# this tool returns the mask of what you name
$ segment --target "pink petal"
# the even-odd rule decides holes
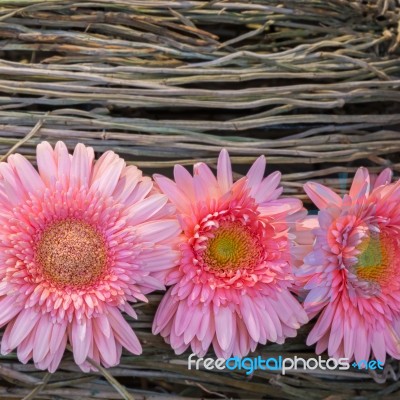
[[[181,301],[180,300],[178,307],[176,311],[174,323],[174,331],[177,336],[181,336],[187,328],[193,316],[194,310],[195,312],[194,308],[189,308],[186,303],[187,302]]]
[[[110,167],[112,165],[117,162],[120,158],[117,154],[112,151],[106,151],[96,162],[93,168],[93,171],[91,180],[91,184],[102,177]]]
[[[353,327],[348,323],[345,330],[344,331],[343,339],[344,345],[344,354],[346,358],[351,359],[353,356],[357,340],[354,327]]]
[[[380,361],[385,364],[386,356],[386,352],[385,337],[383,333],[377,331],[373,331],[372,334],[371,346],[375,359]]]
[[[0,327],[2,327],[15,317],[23,309],[23,305],[17,305],[13,296],[9,295],[8,296],[2,297],[0,300]]]
[[[368,339],[366,330],[364,324],[360,321],[359,320],[360,323],[355,326],[356,331],[357,341],[354,354],[356,362],[358,363],[362,361],[368,361],[369,359],[371,348],[371,344]]]
[[[161,301],[156,312],[153,322],[152,333],[155,335],[162,331],[174,316],[177,310],[179,303],[172,295],[171,297],[172,288],[170,288],[164,296]]]
[[[218,342],[220,346],[223,351],[228,349],[231,344],[232,338],[232,334],[234,321],[234,317],[231,310],[227,307],[221,306],[223,307],[218,308],[217,313],[215,316],[215,323],[216,335]]]
[[[5,208],[13,205],[17,205],[21,203],[26,197],[26,193],[18,177],[10,165],[4,162],[0,162],[0,175],[2,176],[3,192],[4,199],[2,202]]]
[[[48,142],[41,142],[37,147],[37,159],[38,169],[41,177],[44,183],[49,187],[54,185],[57,179],[58,174],[56,160],[55,160],[53,148],[51,146]]]
[[[197,338],[201,341],[203,340],[209,327],[210,316],[210,312],[208,310],[202,314],[202,320],[198,331],[196,334]]]
[[[112,196],[113,193],[116,187],[122,171],[125,166],[125,163],[123,159],[119,159],[108,165],[108,168],[104,171],[102,175],[97,178],[92,180],[91,189],[98,192],[104,196]]]
[[[127,322],[122,316],[120,312],[116,308],[112,307],[108,307],[109,314],[109,320],[112,327],[115,338],[120,342],[122,346],[132,353],[137,355],[142,353],[142,348],[140,343],[136,335]]]
[[[267,202],[273,199],[275,191],[280,183],[281,179],[281,174],[279,171],[275,171],[264,179],[259,186],[254,196],[253,196],[257,203],[262,204]]]
[[[308,196],[319,209],[323,209],[328,207],[330,205],[341,206],[342,200],[339,195],[334,192],[330,189],[318,183],[313,182],[309,182],[304,185],[304,189]]]
[[[369,194],[370,182],[369,174],[367,169],[362,167],[357,170],[350,189],[349,194],[349,195],[353,200],[364,196]]]
[[[68,322],[65,320],[61,322],[56,322],[52,324],[52,332],[50,341],[49,345],[50,353],[56,355],[59,351],[60,346],[62,346],[62,344],[67,333],[67,326]]]
[[[152,221],[146,222],[141,224],[136,227],[136,233],[140,238],[141,242],[161,242],[167,239],[175,237],[181,232],[181,229],[178,221],[174,219],[165,219],[163,220]]]
[[[38,173],[32,165],[26,158],[19,154],[15,154],[8,157],[8,163],[14,168],[17,173],[20,180],[23,186],[28,193],[35,193],[39,191],[43,191],[45,187],[43,181]]]
[[[249,334],[254,341],[258,342],[260,338],[260,327],[258,322],[257,313],[253,310],[253,306],[252,301],[247,295],[242,296],[241,312],[243,320],[247,328]]]
[[[92,164],[91,166],[92,160],[89,159],[89,155],[87,150],[85,146],[80,142],[75,148],[72,158],[71,162],[70,177],[70,181],[71,185],[75,185],[79,187],[83,186],[87,187],[89,183],[91,172]]]
[[[302,209],[302,203],[299,199],[291,198],[279,198],[281,199],[274,200],[264,203],[257,208],[260,212],[261,216],[269,217],[269,218],[273,217],[275,219],[280,219],[297,212]]]
[[[80,320],[74,319],[72,323],[71,335],[70,336],[70,341],[72,345],[74,358],[75,362],[79,365],[85,361],[88,355],[90,341],[93,341],[92,324],[91,319],[84,318]]]
[[[32,331],[37,323],[41,315],[42,314],[38,313],[31,309],[23,309],[18,315],[12,328],[10,333],[9,346],[13,348],[17,347]]]
[[[201,181],[204,186],[207,185],[207,190],[204,196],[211,197],[215,197],[219,196],[220,192],[220,188],[217,180],[215,176],[211,170],[206,164],[201,162],[194,165],[194,174],[197,181]],[[194,199],[196,200],[200,199],[195,196]]]
[[[56,144],[54,151],[55,160],[57,165],[58,178],[65,187],[69,182],[71,163],[70,154],[69,156],[68,150],[66,146],[63,142],[59,141]]]
[[[217,177],[218,183],[223,194],[224,193],[229,191],[233,183],[232,173],[232,169],[230,160],[229,155],[226,149],[223,149],[220,153],[218,160],[217,169]]]
[[[393,171],[389,168],[386,168],[379,174],[375,181],[373,187],[375,188],[374,189],[380,186],[386,185],[390,183],[392,180],[393,175]]]
[[[58,368],[65,350],[67,342],[67,335],[65,332],[61,339],[60,343],[56,351],[52,357],[52,359],[48,367],[48,369],[50,373],[54,373]]]
[[[156,183],[157,183],[161,190],[177,208],[179,210],[182,212],[186,212],[190,211],[190,202],[181,188],[178,187],[175,182],[161,175],[155,174],[153,177]]]
[[[202,313],[201,306],[197,306],[194,310],[192,314],[192,318],[190,319],[189,324],[183,335],[185,345],[191,342],[195,337],[196,333],[199,331],[201,323],[202,317]]]
[[[142,172],[135,166],[130,165],[126,167],[122,170],[120,178],[114,191],[113,196],[117,201],[121,203],[125,203],[127,199],[131,194],[138,184],[142,176]]]
[[[331,332],[328,345],[328,354],[333,356],[338,350],[342,343],[343,340],[344,330],[348,328],[344,326],[342,313],[338,311],[343,309],[340,308],[342,307],[338,307],[335,314],[334,319],[333,317]]]
[[[93,318],[93,334],[95,342],[100,354],[103,361],[105,361],[108,366],[112,366],[116,365],[119,361],[117,350],[116,342],[112,330],[108,336],[104,335],[102,325],[102,321],[97,318]]]
[[[133,205],[126,210],[129,212],[129,223],[133,225],[137,225],[151,219],[154,214],[164,207],[168,200],[167,196],[160,194],[155,194]]]
[[[186,196],[192,200],[193,202],[194,198],[194,195],[193,178],[186,168],[178,164],[174,166],[174,178],[176,183],[179,188],[184,188]]]
[[[37,327],[33,348],[33,359],[35,363],[42,361],[46,356],[49,351],[49,345],[51,336],[52,328],[52,323],[47,316],[43,315],[38,322]]]
[[[148,177],[144,177],[141,181],[134,189],[128,197],[125,202],[127,204],[133,204],[142,200],[147,196],[153,187],[153,183],[151,179]]]
[[[248,186],[250,189],[250,195],[253,196],[263,179],[266,166],[266,164],[265,157],[262,155],[254,162],[246,175],[247,175],[248,181]]]
[[[330,303],[322,312],[320,317],[318,319],[313,328],[310,332],[308,337],[306,343],[309,346],[313,344],[323,337],[328,330],[329,332],[335,312],[336,308],[336,304]]]

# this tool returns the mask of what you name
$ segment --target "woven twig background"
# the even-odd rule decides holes
[[[339,192],[345,191],[356,167],[363,164],[376,172],[387,166],[400,173],[400,6],[397,0],[358,1],[346,0],[215,1],[111,0],[84,1],[0,0],[0,152],[4,157],[17,150],[34,160],[35,145],[42,140],[56,141],[62,138],[71,149],[78,141],[94,147],[98,155],[110,148],[149,173],[161,170],[169,175],[176,161],[189,166],[201,159],[213,166],[221,146],[229,149],[239,176],[259,154],[266,154],[270,171],[281,169],[286,194],[305,199],[301,185],[310,179],[329,184]],[[21,366],[14,355],[3,357],[0,364],[0,397],[33,399],[115,399],[119,398],[154,399],[182,396],[219,398],[223,397],[301,399],[399,399],[398,362],[389,362],[380,376],[354,371],[297,373],[284,376],[260,371],[249,377],[242,373],[187,371],[187,354],[177,358],[161,338],[150,335],[152,315],[162,294],[150,295],[150,305],[138,305],[139,322],[131,322],[145,346],[141,357],[123,356],[121,365],[106,372],[81,374],[67,353],[60,370],[52,376],[38,371],[30,364]],[[256,354],[313,357],[313,349],[304,345],[308,326],[283,346],[273,345],[261,346]]]

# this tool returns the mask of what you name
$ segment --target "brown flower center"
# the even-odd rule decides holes
[[[106,268],[107,260],[107,250],[103,236],[90,225],[82,221],[68,219],[50,225],[44,232],[38,243],[36,257],[37,262],[41,265],[44,277],[55,284],[79,287],[95,283],[104,272]]]

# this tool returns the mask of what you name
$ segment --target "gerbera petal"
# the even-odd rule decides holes
[[[167,219],[160,221],[152,221],[146,222],[141,224],[136,227],[136,232],[143,242],[151,242],[158,243],[170,238],[175,237],[180,233],[181,229],[178,221],[174,219],[168,220]]]
[[[38,173],[31,164],[26,158],[19,154],[14,154],[8,157],[8,162],[15,170],[18,175],[19,179],[25,190],[29,193],[33,193],[44,190],[44,184]]]
[[[382,186],[390,184],[392,180],[393,175],[393,171],[389,168],[386,168],[379,174],[374,183],[373,186],[374,189],[380,187],[378,186]]]
[[[52,354],[52,359],[48,366],[48,369],[50,373],[54,373],[58,368],[65,350],[67,342],[67,335],[65,332],[61,339],[60,343],[57,349],[53,355]]]
[[[52,332],[50,341],[49,346],[50,353],[55,355],[56,358],[60,348],[66,337],[67,331],[67,325],[68,325],[67,321],[60,321],[62,322],[57,322],[52,324]],[[65,344],[64,347],[65,349]]]
[[[250,337],[256,342],[258,342],[260,337],[260,328],[258,320],[257,315],[253,309],[253,305],[251,301],[247,296],[243,296],[242,303],[241,311],[243,320],[248,330]]]
[[[91,319],[82,319],[78,320],[74,320],[72,323],[72,327],[70,335],[70,342],[72,343],[73,349],[74,360],[78,365],[83,363],[86,359],[88,355],[89,349],[89,344],[92,339],[93,335],[92,330],[92,324]]]
[[[108,169],[100,176],[98,178],[94,178],[92,182],[91,189],[96,192],[101,194],[104,196],[111,196],[113,193],[117,185],[122,171],[125,166],[125,163],[123,159],[118,159],[110,164]]]
[[[262,155],[254,162],[246,175],[247,175],[248,180],[247,182],[250,189],[250,195],[253,197],[263,179],[266,166],[266,161],[264,156]]]
[[[153,215],[165,206],[169,198],[161,194],[155,194],[133,205],[127,209],[129,213],[129,222],[135,225],[140,224],[146,221],[151,219]]]
[[[142,200],[149,194],[153,187],[153,183],[150,178],[146,177],[144,177],[139,184],[135,187],[127,198],[125,202],[128,205],[133,204]]]
[[[114,191],[113,196],[117,201],[121,203],[125,203],[127,199],[140,182],[142,177],[141,171],[135,166],[129,165],[122,170],[119,182],[118,182]]]
[[[261,204],[265,203],[274,198],[275,191],[280,183],[281,178],[281,174],[278,170],[265,178],[261,183],[258,188],[253,197],[254,197],[257,203]]]
[[[196,163],[194,166],[194,173],[197,181],[201,181],[201,182],[208,187],[206,193],[211,197],[217,197],[220,193],[220,188],[217,180],[209,167],[204,163]],[[194,198],[197,199],[196,195]]]
[[[375,359],[380,361],[380,362],[384,364],[386,360],[386,349],[385,338],[384,334],[381,333],[383,332],[374,331],[372,334],[371,346]]]
[[[58,179],[65,187],[69,182],[71,163],[71,158],[69,154],[66,146],[62,141],[57,142],[54,150],[54,154],[57,166]]]
[[[120,159],[118,155],[112,151],[106,151],[97,161],[93,168],[93,171],[91,180],[91,184],[92,184],[96,181],[102,178],[106,172],[106,171],[110,169],[111,165],[118,162]]]
[[[70,180],[71,184],[79,187],[83,186],[87,187],[89,183],[91,172],[91,163],[92,161],[89,157],[86,147],[82,144],[78,144],[75,148],[72,158],[71,163],[70,176]]]
[[[193,310],[192,317],[189,322],[187,329],[184,331],[183,336],[184,342],[185,344],[189,344],[195,337],[200,327],[202,318],[202,314],[201,307],[198,306]]]
[[[40,318],[40,314],[32,310],[28,309],[23,309],[18,315],[12,328],[10,333],[9,346],[13,348],[17,347],[31,332],[39,320]]]
[[[141,354],[142,348],[138,339],[136,335],[133,331],[129,325],[122,316],[120,312],[114,308],[110,307],[108,308],[109,314],[109,318],[111,326],[112,326],[114,335],[121,345],[134,354]]]
[[[35,336],[33,348],[33,359],[35,363],[37,363],[43,360],[49,351],[49,344],[52,330],[51,323],[48,317],[43,315],[38,322],[36,331]]]
[[[367,169],[362,167],[357,170],[354,178],[349,192],[349,196],[354,199],[356,199],[359,197],[369,194],[370,183],[370,179],[369,174]]]
[[[271,218],[277,219],[281,219],[302,209],[302,203],[299,199],[286,198],[282,198],[277,200],[273,200],[259,206],[259,209],[261,216],[265,216]]]
[[[44,183],[48,186],[53,186],[58,178],[57,164],[54,155],[54,150],[48,142],[41,142],[37,147],[37,159],[38,169],[41,177]]]
[[[156,173],[153,177],[156,183],[157,183],[161,190],[178,209],[184,212],[190,211],[190,208],[188,208],[188,199],[182,190],[170,179],[157,174]]]
[[[188,170],[182,166],[180,165],[175,165],[174,168],[174,178],[176,183],[178,187],[184,187],[186,196],[192,200],[193,202],[194,198],[194,194],[193,179]]]
[[[15,299],[13,296],[5,296],[1,298],[0,299],[0,327],[4,326],[7,323],[15,317],[23,308],[23,306],[21,305],[16,304]]]
[[[309,182],[304,185],[305,191],[309,197],[317,207],[321,210],[328,207],[330,205],[335,205],[340,207],[342,203],[342,200],[339,195],[338,195],[330,189],[318,183],[313,182]]]
[[[113,331],[110,331],[108,337],[103,333],[103,329],[102,324],[100,320],[94,317],[92,327],[93,325],[93,334],[95,343],[98,348],[101,349],[101,357],[103,361],[107,363],[108,366],[113,366],[119,363],[119,359],[117,348],[116,341],[114,337]]]
[[[17,352],[18,358],[22,363],[26,364],[32,357],[33,353],[33,349],[35,338],[37,326],[27,335],[27,336],[21,343],[18,347],[18,351]]]
[[[219,307],[215,316],[215,326],[217,339],[220,346],[222,350],[227,350],[231,343],[232,339],[234,316],[233,318],[232,311],[227,307]]]
[[[193,307],[191,308],[187,307],[187,306],[184,301],[180,301],[175,315],[174,326],[174,330],[176,335],[179,336],[183,335],[184,332],[187,328],[193,315]]]
[[[217,177],[218,183],[222,192],[225,193],[230,190],[233,183],[231,163],[230,160],[229,155],[226,149],[223,149],[220,153],[218,160],[217,169]]]

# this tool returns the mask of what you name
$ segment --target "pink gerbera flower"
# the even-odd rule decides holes
[[[133,166],[126,166],[124,161],[109,150],[95,163],[93,149],[78,143],[72,157],[63,142],[58,142],[54,149],[46,141],[36,148],[39,174],[24,157],[18,154],[9,156],[8,163],[0,163],[0,325],[6,326],[1,345],[1,354],[7,354],[17,347],[19,360],[24,363],[32,358],[38,368],[55,371],[62,357],[68,340],[72,347],[75,361],[84,370],[89,370],[89,364],[85,361],[88,356],[107,367],[118,364],[123,346],[135,355],[141,353],[141,344],[120,312],[136,317],[135,311],[127,302],[146,301],[145,294],[162,287],[165,273],[178,262],[179,253],[173,249],[181,229],[172,214],[165,195],[152,193],[152,180],[143,177],[140,170]]]
[[[317,183],[306,183],[305,189],[310,198],[320,210],[314,231],[316,238],[313,250],[306,258],[301,274],[306,283],[304,288],[310,291],[305,300],[304,305],[308,313],[313,316],[322,311],[307,340],[308,345],[317,343],[316,352],[321,353],[327,349],[329,355],[338,358],[344,357],[358,361],[368,360],[371,355],[383,363],[387,353],[396,358],[400,358],[400,212],[399,204],[400,196],[400,183],[390,184],[391,172],[388,168],[376,178],[371,178],[366,169],[360,168],[357,172],[348,195],[341,198],[330,189]]]
[[[222,150],[218,162],[217,179],[204,163],[195,164],[193,177],[181,166],[177,165],[174,170],[175,182],[160,175],[154,176],[158,185],[176,207],[184,234],[181,249],[181,264],[167,276],[167,285],[173,285],[164,297],[157,311],[153,326],[153,334],[160,333],[179,355],[190,346],[196,354],[203,357],[212,343],[217,356],[227,358],[233,355],[241,357],[255,349],[258,343],[264,344],[268,341],[282,343],[286,337],[293,337],[301,324],[307,322],[306,313],[289,290],[292,284],[292,261],[290,253],[293,237],[290,232],[298,219],[305,214],[300,200],[279,198],[283,188],[278,187],[281,173],[275,172],[264,179],[265,157],[260,157],[248,172],[247,177],[233,183],[231,166],[227,150]]]

